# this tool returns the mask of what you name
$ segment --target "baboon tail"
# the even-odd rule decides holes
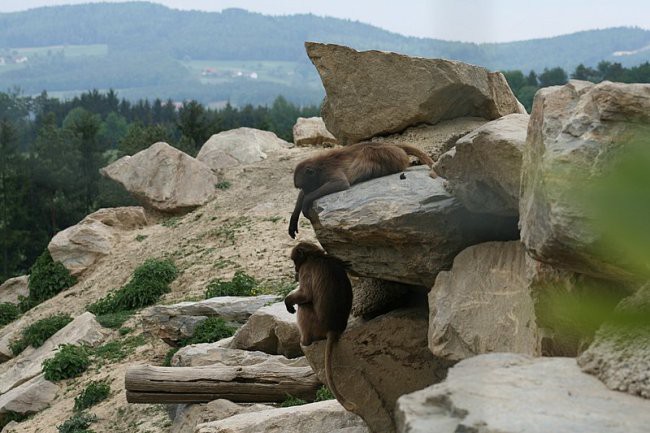
[[[357,408],[355,404],[341,396],[336,387],[332,378],[332,353],[333,347],[338,338],[337,334],[333,332],[327,332],[327,338],[325,354],[325,373],[327,385],[332,393],[339,402],[346,410],[353,411]]]
[[[409,155],[415,156],[419,159],[421,163],[428,165],[432,169],[434,162],[430,156],[425,152],[418,148],[414,146],[409,145],[405,144],[397,143],[395,145],[405,151]]]

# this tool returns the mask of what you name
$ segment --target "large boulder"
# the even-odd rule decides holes
[[[188,367],[212,365],[235,366],[243,366],[256,365],[269,361],[269,364],[280,364],[293,367],[305,367],[309,365],[306,358],[302,357],[293,359],[289,359],[281,355],[271,355],[264,352],[234,349],[221,347],[216,343],[206,343],[204,344],[190,345],[180,349],[172,358],[171,365],[177,367]]]
[[[213,422],[218,420],[225,419],[238,414],[256,412],[273,409],[272,406],[262,404],[244,405],[237,404],[225,399],[218,399],[205,404],[191,404],[193,405],[182,404],[175,408],[175,415],[169,433],[194,433],[196,425],[208,422]]]
[[[232,348],[261,351],[266,353],[283,355],[289,358],[302,357],[302,351],[300,345],[300,335],[296,320],[296,315],[288,312],[284,303],[280,302],[258,309],[236,333],[231,344]]]
[[[350,324],[335,346],[332,355],[332,378],[340,394],[345,398],[356,405],[356,413],[364,419],[371,431],[385,433],[394,432],[393,409],[396,401],[400,396],[439,382],[445,378],[447,369],[454,363],[435,357],[427,348],[427,314],[425,309],[404,309],[393,311],[366,322],[357,321]],[[319,341],[303,348],[308,360],[322,381],[325,381],[324,368],[325,341]]]
[[[468,246],[491,240],[509,240],[518,238],[516,219],[509,217],[502,217],[469,213],[443,186],[444,180],[440,178],[432,179],[425,167],[409,168],[403,175],[397,174],[382,177],[354,185],[348,190],[328,195],[317,200],[310,215],[319,242],[331,254],[349,263],[352,271],[358,275],[422,286],[431,287],[438,272],[449,268],[455,255]]]
[[[48,407],[51,402],[55,399],[59,388],[56,384],[46,380],[42,374],[41,374],[0,396],[0,425],[4,425],[6,420],[12,413],[26,416],[40,411]]]
[[[351,314],[356,317],[361,317],[367,320],[403,306],[409,297],[410,292],[420,290],[415,286],[411,286],[391,281],[381,280],[372,278],[352,277],[351,279],[353,296]]]
[[[146,216],[142,207],[122,207],[116,208],[101,209],[89,215],[77,224],[57,233],[48,244],[48,249],[54,261],[61,262],[72,275],[79,275],[101,258],[109,254],[119,239],[121,230],[129,230],[142,227],[147,224]]]
[[[472,212],[517,216],[519,213],[519,196],[522,156],[526,138],[529,116],[525,114],[511,114],[489,122],[456,141],[455,150],[450,158],[442,158],[434,167],[437,174],[447,179],[447,188]]]
[[[218,180],[208,166],[164,142],[159,142],[132,156],[125,156],[100,170],[101,174],[119,183],[128,191],[134,195],[148,207],[164,212],[173,213],[181,213],[189,211],[206,203],[214,197]]]
[[[235,166],[242,164],[249,164],[261,161],[267,158],[267,152],[290,147],[289,143],[277,137],[273,132],[260,130],[246,127],[243,127],[218,133],[211,136],[203,145],[197,155],[197,159],[205,164],[209,167],[214,170]]]
[[[585,203],[585,188],[596,183],[613,170],[622,153],[628,149],[628,143],[634,143],[639,134],[647,133],[650,122],[650,84],[628,84],[603,82],[596,85],[581,81],[570,81],[567,85],[542,88],[535,96],[522,163],[520,210],[521,239],[533,257],[558,267],[594,276],[616,280],[634,279],[628,266],[629,256],[621,251],[613,251],[610,245],[605,246],[601,228],[596,223],[592,208]]]
[[[307,118],[299,117],[293,127],[293,138],[295,146],[312,146],[317,145],[332,146],[338,144],[338,142],[334,136],[328,131],[321,117],[315,117]]]
[[[483,117],[489,121],[511,113],[521,113],[526,112],[514,96],[503,75],[498,72],[492,73],[483,68],[455,61],[411,57],[394,53],[378,51],[359,52],[350,48],[337,45],[307,42],[305,46],[309,57],[319,73],[327,94],[321,113],[327,127],[342,144],[354,143],[373,137],[402,131],[408,127],[424,123],[435,124],[442,120],[468,116]]]
[[[10,303],[17,304],[19,301],[19,297],[27,297],[29,294],[29,276],[27,275],[6,279],[0,286],[0,303]]]
[[[482,355],[462,361],[450,370],[447,378],[444,382],[401,397],[396,404],[396,421],[399,433],[453,433],[457,432],[512,433],[573,433],[577,432],[612,433],[647,432],[650,424],[650,411],[646,400],[609,390],[595,378],[580,371],[574,358],[534,358],[523,355],[502,353]]]
[[[505,242],[490,242],[470,247],[462,251],[454,260],[452,270],[438,273],[434,287],[429,294],[429,347],[434,355],[451,360],[460,360],[479,354],[491,352],[513,352],[539,356],[541,350],[527,266],[525,249],[519,241]]]

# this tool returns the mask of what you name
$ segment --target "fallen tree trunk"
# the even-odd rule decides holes
[[[176,367],[135,366],[127,369],[125,379],[127,401],[131,403],[201,403],[219,399],[227,399],[234,402],[282,402],[289,395],[312,401],[321,383],[310,367],[289,367],[265,362],[250,366],[228,367],[224,366]]]

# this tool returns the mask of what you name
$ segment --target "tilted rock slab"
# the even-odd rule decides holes
[[[435,357],[427,348],[427,312],[423,309],[404,309],[393,311],[366,322],[360,321],[350,324],[334,348],[332,362],[333,382],[342,396],[357,406],[357,414],[363,418],[371,431],[385,433],[394,432],[393,413],[395,402],[401,395],[415,391],[443,380],[448,368],[454,363]],[[303,348],[312,367],[321,379],[325,382],[324,365],[325,341],[319,341]]]
[[[470,213],[443,186],[444,180],[440,178],[431,179],[425,166],[405,170],[404,179],[398,174],[386,176],[355,185],[348,190],[328,195],[316,201],[310,215],[318,240],[327,252],[349,263],[353,273],[363,276],[428,287],[432,286],[439,271],[450,267],[455,255],[468,246],[490,240],[509,240],[518,238],[515,218]]]
[[[196,427],[195,433],[279,433],[298,432],[321,433],[367,433],[368,431],[359,417],[347,411],[337,402],[333,400],[320,402],[291,407],[274,409],[236,415],[219,421],[200,424]]]
[[[447,179],[447,188],[472,212],[517,216],[519,213],[519,196],[522,156],[525,145],[529,116],[525,114],[511,114],[489,122],[456,141],[455,150],[450,158],[442,158],[434,167],[437,174]]]
[[[252,351],[219,347],[216,343],[206,343],[204,344],[191,345],[180,349],[172,358],[171,365],[175,367],[190,367],[210,365],[239,366],[256,365],[271,360],[275,363],[295,367],[304,367],[309,365],[305,357],[301,357],[293,359],[289,359],[281,355],[272,355],[258,351]]]
[[[541,349],[529,279],[527,275],[526,252],[520,241],[506,242],[490,242],[470,247],[464,250],[455,258],[452,270],[438,273],[435,284],[429,295],[429,347],[434,355],[451,360],[460,360],[483,353],[494,352],[511,352],[540,356]]]
[[[10,303],[17,304],[20,296],[25,297],[29,296],[29,276],[27,275],[6,279],[0,286],[0,303]]]
[[[411,57],[395,53],[378,51],[359,51],[340,45],[306,42],[305,46],[308,56],[317,69],[327,94],[321,113],[328,130],[343,144],[355,143],[374,136],[400,132],[408,127],[424,123],[435,124],[442,120],[471,116],[481,117],[491,120],[513,113],[525,113],[524,109],[514,96],[503,75],[498,72],[490,72],[483,68],[456,61]]]
[[[170,433],[193,433],[197,424],[215,421],[231,417],[238,414],[256,412],[273,409],[272,406],[262,404],[244,405],[237,404],[225,399],[218,399],[205,404],[177,405],[176,413],[173,419],[173,423],[170,429]]]
[[[248,319],[254,312],[271,302],[277,301],[278,297],[274,295],[261,295],[249,297],[244,296],[240,297],[230,296],[217,297],[195,302],[183,302],[171,305],[157,305],[149,307],[142,311],[141,315],[144,327],[158,336],[165,341],[172,343],[177,342],[184,338],[191,337],[194,333],[196,326],[209,317],[219,317],[227,321],[242,323]]]
[[[48,248],[53,260],[61,262],[72,275],[78,275],[82,273],[102,257],[109,254],[119,239],[121,230],[130,230],[147,225],[147,219],[143,207],[120,207],[114,208],[101,209],[87,216],[77,224],[57,233],[48,244]]]
[[[196,158],[214,170],[262,161],[267,158],[267,152],[291,147],[291,144],[279,138],[275,133],[246,127],[243,127],[218,133],[211,136],[202,146]]]
[[[601,380],[610,389],[626,392],[650,399],[650,285],[646,285],[634,295],[623,300],[618,306],[613,320],[603,325],[598,331],[594,341],[587,350],[580,355],[578,362],[584,372],[593,374]]]
[[[159,142],[132,156],[125,156],[100,170],[101,174],[119,183],[148,207],[167,213],[181,213],[189,211],[204,204],[213,198],[216,192],[217,178],[208,166],[164,142]]]
[[[578,432],[611,433],[647,432],[650,425],[650,413],[648,401],[608,389],[595,378],[580,371],[574,358],[536,358],[514,354],[489,354],[475,357],[462,361],[449,371],[448,377],[444,382],[402,397],[398,401],[396,407],[396,420],[399,433],[447,433],[470,432],[493,433],[574,433]]]
[[[236,333],[231,344],[231,348],[262,351],[266,353],[283,355],[289,358],[295,358],[303,355],[300,345],[300,335],[295,315],[288,312],[283,301],[258,309]]]
[[[323,145],[332,146],[338,144],[338,140],[328,131],[322,118],[320,117],[315,117],[307,118],[299,117],[293,127],[293,134],[294,144],[297,146],[304,146]]]
[[[52,401],[56,398],[59,386],[45,379],[42,374],[1,395],[0,396],[0,425],[4,424],[2,419],[12,413],[17,413],[23,415],[27,415],[35,413],[47,408]]]
[[[558,267],[602,278],[617,279],[631,279],[630,271],[626,269],[624,255],[611,251],[607,258],[594,252],[602,247],[602,236],[594,225],[594,218],[581,202],[580,184],[592,185],[610,169],[625,146],[625,137],[638,131],[639,126],[650,126],[650,84],[628,84],[603,82],[596,85],[582,81],[570,81],[567,85],[540,89],[535,96],[523,158],[520,209],[521,238],[533,257]]]
[[[25,356],[21,355],[11,361],[12,363],[0,377],[0,393],[4,393],[36,376],[41,373],[42,367],[42,362],[54,356],[58,350],[58,346],[62,344],[70,344],[96,346],[106,337],[105,332],[101,325],[95,320],[95,316],[89,312],[85,312],[79,316],[44,342],[42,346],[30,352]]]

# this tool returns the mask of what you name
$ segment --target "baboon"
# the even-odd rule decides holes
[[[301,242],[291,251],[291,258],[295,265],[296,277],[300,285],[298,289],[294,290],[286,296],[285,303],[287,310],[292,314],[296,312],[294,305],[298,305],[297,322],[301,337],[301,345],[308,346],[314,341],[326,339],[325,362],[325,374],[327,385],[339,402],[349,411],[353,411],[357,407],[340,395],[332,379],[332,351],[335,343],[346,328],[352,304],[352,291],[351,284],[342,261],[328,255],[316,245],[306,242]]]
[[[288,232],[293,239],[298,231],[298,222],[301,211],[306,216],[315,200],[328,194],[348,189],[352,185],[367,180],[403,171],[410,165],[409,154],[417,157],[421,162],[433,167],[433,160],[424,152],[416,147],[404,144],[396,144],[373,142],[363,142],[343,147],[324,151],[299,163],[294,172],[294,184],[300,191],[291,217]],[[431,177],[437,177],[432,168]]]

